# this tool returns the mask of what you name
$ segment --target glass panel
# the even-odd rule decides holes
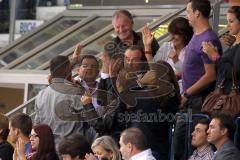
[[[154,35],[155,38],[159,40],[161,36],[166,35],[164,34],[168,33],[168,26],[171,21],[179,15],[176,15],[176,17],[174,17],[169,20],[165,23],[161,24],[156,28],[153,30],[152,31]]]
[[[32,38],[29,38],[29,40],[25,41],[24,42],[19,44],[18,46],[2,55],[0,57],[5,63],[9,63],[33,49],[37,47],[41,44],[45,42],[51,38],[55,36],[68,28],[79,22],[82,18],[83,17],[65,17],[60,20],[52,25],[46,28],[45,30],[38,33]]]
[[[83,48],[86,49],[93,50],[101,52],[103,51],[104,47],[105,44],[110,41],[115,37],[114,32],[115,31],[112,31],[108,33],[103,36],[102,36],[90,44]]]
[[[33,121],[35,117],[34,118],[35,114],[33,114],[34,112],[35,100],[33,100],[33,101],[27,104],[26,107],[26,114],[28,114],[32,119]]]
[[[44,89],[49,85],[43,84],[28,84],[28,91],[27,100],[28,100],[36,96],[37,96],[38,93],[43,89]]]
[[[148,18],[144,17],[138,17],[134,18],[134,30],[138,30],[139,29],[148,23],[152,22],[154,19],[153,17],[146,17]]]
[[[109,19],[98,19],[94,21],[81,28],[64,39],[59,42],[55,43],[55,45],[50,47],[46,48],[35,56],[21,64],[19,68],[22,69],[34,69],[41,65],[47,61],[58,55],[62,53],[68,49],[72,47],[78,43],[86,39],[93,34],[97,32],[111,23],[111,20]]]
[[[37,95],[41,90],[46,88],[48,86],[44,84],[29,84],[28,87],[28,91],[27,100],[28,100],[36,96],[37,96]],[[30,115],[34,112],[34,106],[35,102],[34,104],[35,101],[34,101],[30,103],[29,103],[26,108],[26,112],[29,116]]]

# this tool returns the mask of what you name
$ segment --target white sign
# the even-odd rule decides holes
[[[30,31],[43,23],[43,21],[41,20],[18,20],[16,21],[15,32],[17,34],[24,34]]]
[[[48,20],[52,18],[62,12],[66,10],[66,7],[64,6],[55,6],[53,7],[37,7],[36,10],[36,19],[39,20]]]

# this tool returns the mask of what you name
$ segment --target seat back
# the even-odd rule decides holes
[[[236,129],[234,135],[234,143],[240,151],[240,117],[237,117],[235,121],[236,125]]]

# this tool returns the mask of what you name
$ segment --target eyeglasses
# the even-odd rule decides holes
[[[35,138],[40,137],[36,134],[31,134],[30,133],[29,138]]]

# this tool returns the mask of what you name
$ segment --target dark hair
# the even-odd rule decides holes
[[[121,133],[121,136],[124,144],[126,144],[130,143],[136,147],[137,149],[143,151],[141,150],[145,150],[149,147],[148,146],[147,140],[145,136],[140,129],[136,128],[129,128],[125,130]]]
[[[140,51],[141,53],[141,57],[142,67],[140,67],[144,70],[147,70],[148,69],[148,65],[146,57],[145,57],[143,48],[137,45],[132,45],[128,47],[125,52],[128,50],[133,51]]]
[[[87,54],[82,56],[81,56],[76,59],[74,59],[72,63],[73,63],[74,66],[80,66],[82,63],[84,59],[92,59],[96,61],[97,68],[99,69],[100,66],[99,63],[98,59],[94,56],[92,55]]]
[[[66,73],[66,69],[70,66],[70,62],[67,56],[62,56],[61,55],[54,57],[50,62],[50,71],[53,78],[64,78],[66,77],[68,73]]]
[[[204,16],[202,17],[209,18],[211,10],[211,5],[209,0],[190,0],[188,1],[192,3],[192,10],[195,12],[197,10]]]
[[[125,15],[127,18],[128,16],[128,18],[133,24],[133,18],[131,13],[127,10],[122,9],[122,10],[115,11],[112,17],[114,18],[117,17],[117,18],[121,15]]]
[[[228,13],[231,13],[235,15],[239,22],[240,20],[240,6],[231,6],[233,7],[229,8]]]
[[[193,29],[190,25],[187,19],[182,17],[178,17],[176,18],[169,24],[168,28],[168,32],[171,32],[169,33],[180,35],[182,38],[183,36],[184,44],[186,45],[188,44],[192,37],[193,33]]]
[[[55,146],[54,138],[52,130],[48,125],[44,124],[40,124],[35,126],[34,125],[33,129],[36,133],[39,139],[39,143],[38,148],[35,154],[34,154],[32,159],[35,160],[43,160],[41,159],[48,160],[54,160],[58,159],[58,157],[56,153]]]
[[[17,128],[21,130],[19,131],[21,131],[23,135],[28,136],[29,136],[30,132],[31,134],[32,126],[32,121],[30,117],[26,114],[22,113],[18,113],[10,119],[11,126],[14,128]]]
[[[201,118],[203,119],[199,119],[196,124],[201,124],[207,126],[205,131],[207,132],[208,128],[209,128],[210,120],[206,118]]]
[[[79,156],[80,159],[84,159],[86,153],[92,153],[90,145],[84,136],[83,136],[79,134],[75,134],[68,137],[69,138],[64,138],[59,144],[58,150],[61,155],[66,154],[68,154],[72,157],[70,158],[75,158],[75,157]]]
[[[230,114],[226,113],[217,113],[219,114],[214,114],[212,117],[212,119],[218,119],[220,122],[220,128],[222,129],[226,128],[228,131],[228,136],[231,140],[233,137],[235,129],[235,125],[234,120]]]
[[[1,134],[0,132],[0,136],[3,140],[7,140],[8,134],[9,134],[9,130],[8,125],[9,127],[9,121],[8,117],[1,113],[0,114],[0,127],[2,130]]]
[[[141,52],[141,56],[145,55],[144,54],[143,48],[137,45],[133,45],[129,46],[126,50],[127,52],[127,50],[136,51],[137,50]]]

